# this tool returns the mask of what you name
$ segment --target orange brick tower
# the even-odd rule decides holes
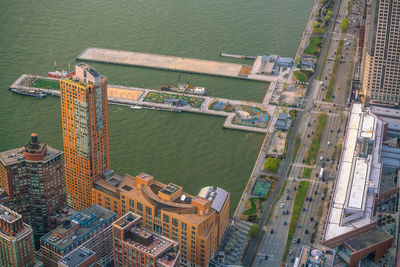
[[[101,75],[95,70],[86,64],[80,62],[75,68],[76,75],[69,77],[65,77],[60,80],[62,124],[64,153],[65,165],[64,164],[67,198],[67,203],[75,209],[81,210],[92,205],[92,191],[93,185],[101,176],[103,172],[109,168],[109,147],[108,124],[107,91],[107,78]]]

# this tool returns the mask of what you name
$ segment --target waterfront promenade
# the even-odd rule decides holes
[[[267,133],[270,125],[264,128],[256,126],[247,126],[233,123],[234,119],[237,114],[234,111],[228,112],[221,110],[216,110],[210,109],[211,104],[215,102],[228,103],[234,106],[248,106],[257,108],[268,113],[268,119],[270,123],[275,113],[276,106],[268,104],[267,96],[271,96],[275,83],[271,83],[267,91],[266,96],[262,103],[214,97],[184,94],[184,96],[203,99],[202,105],[198,108],[186,106],[177,106],[169,104],[145,101],[145,98],[150,92],[174,95],[183,95],[179,93],[142,88],[116,85],[108,85],[108,102],[111,104],[130,106],[139,106],[148,109],[181,112],[187,112],[226,117],[223,127],[229,129],[241,130],[259,133]],[[44,77],[32,75],[22,74],[10,87],[10,89],[23,91],[40,89],[42,91],[50,95],[56,96],[60,96],[60,90],[30,87],[28,82],[38,78],[49,79],[48,77]]]
[[[266,75],[254,74],[254,66],[245,65],[241,64],[215,61],[173,56],[136,52],[89,47],[85,49],[76,59],[80,60],[125,65],[144,67],[174,71],[203,74],[227,77],[270,82],[277,81],[280,77],[277,75]],[[252,73],[247,73],[246,69],[251,68],[253,69]]]

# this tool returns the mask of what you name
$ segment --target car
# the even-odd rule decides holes
[[[305,233],[306,234],[310,233],[309,232],[306,228]]]
[[[307,134],[307,138],[310,138],[310,134]]]
[[[298,228],[301,228],[301,224],[298,224]]]
[[[273,228],[272,230],[271,228],[270,234],[273,234],[274,232]]]
[[[277,219],[278,216],[275,214],[273,217],[273,219]]]
[[[264,260],[267,261],[269,257],[270,256],[266,255],[265,256]]]
[[[284,206],[284,204],[282,202],[280,205],[280,208],[283,208]]]
[[[302,163],[305,163],[306,160],[304,159],[303,158]]]
[[[293,263],[295,262],[295,258],[292,258],[290,262]],[[294,242],[295,242],[295,241],[294,240]]]
[[[318,193],[318,191],[313,192],[315,193],[316,196]]]
[[[302,211],[305,212],[306,210],[307,209],[303,207]]]
[[[289,210],[286,210],[286,214],[288,215],[289,214]]]
[[[309,202],[312,202],[312,197],[310,197],[309,200]]]
[[[315,220],[314,219],[312,216],[310,219],[311,222]]]
[[[341,129],[339,128],[337,131],[337,133],[340,133]]]
[[[332,113],[332,110],[328,110],[329,113]]]
[[[286,192],[289,193],[291,191],[288,189],[286,189]]]
[[[330,133],[333,133],[333,130],[331,128]]]
[[[332,98],[335,98],[334,94],[333,96],[332,94]]]
[[[287,221],[284,221],[283,225],[286,226],[287,225]]]
[[[293,251],[291,249],[289,252],[289,255],[292,255],[293,253]]]
[[[314,134],[314,131],[310,132],[313,134]]]
[[[296,187],[295,185],[293,190],[296,191],[297,188]]]
[[[300,238],[296,240],[298,241],[295,243],[300,244]]]
[[[309,201],[309,199],[310,198],[306,197],[306,201]]]
[[[323,168],[325,167],[325,163],[323,162],[321,165],[322,169]]]
[[[308,126],[309,127],[311,127],[311,123],[309,121]]]
[[[290,196],[288,194],[286,200],[290,200]]]
[[[323,156],[320,156],[320,161],[322,161],[324,159]]]

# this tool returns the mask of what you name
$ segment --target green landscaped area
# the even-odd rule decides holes
[[[60,90],[59,80],[50,79],[38,78],[32,82],[32,87],[38,88],[49,89]]]
[[[302,178],[309,178],[311,177],[312,169],[310,168],[304,168],[302,174]]]
[[[301,140],[299,136],[296,136],[294,147],[294,148],[291,161],[294,162],[297,155],[297,153],[301,143]]]
[[[268,157],[264,165],[264,170],[267,171],[275,172],[276,173],[278,171],[280,162],[280,159],[272,157]]]
[[[322,46],[323,38],[324,37],[315,36],[311,36],[309,40],[309,45],[305,48],[304,53],[305,54],[312,54],[318,57]]]
[[[313,138],[308,154],[306,160],[306,164],[309,165],[314,164],[318,153],[322,136],[326,122],[327,114],[323,113],[324,114],[321,114],[317,120],[318,121],[316,129]]]
[[[333,91],[335,83],[336,77],[337,68],[340,63],[343,46],[344,41],[342,40],[340,40],[336,55],[334,65],[332,70],[332,74],[328,85],[326,97],[325,95],[325,101],[331,102]]]
[[[169,99],[177,99],[183,101],[182,105],[186,103],[187,104],[194,108],[199,108],[204,101],[204,98],[186,96],[184,95],[169,94],[163,93],[153,92],[149,92],[144,99],[144,101],[148,102],[159,103],[164,103]]]
[[[298,81],[302,83],[307,83],[313,74],[313,72],[312,71],[298,70],[293,73],[293,81]]]
[[[255,184],[253,189],[252,194],[256,196],[266,197],[268,194],[270,190],[272,184],[269,181],[261,180],[258,179]]]
[[[300,215],[306,196],[309,185],[309,182],[305,181],[301,181],[296,192],[293,208],[292,213],[289,229],[286,245],[283,257],[283,261],[285,261],[287,257],[292,240],[295,232],[298,226],[298,222]]]

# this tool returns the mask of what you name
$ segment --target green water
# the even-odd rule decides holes
[[[67,1],[33,1],[21,0],[17,1],[3,0],[0,21],[0,151],[17,147],[27,143],[30,132],[38,132],[40,138],[60,150],[62,145],[59,98],[51,97],[42,100],[12,94],[7,88],[21,73],[42,74],[52,70],[55,60],[60,68],[66,68],[68,63],[75,64],[75,59],[87,46],[137,51],[252,64],[251,61],[241,61],[219,57],[219,52],[255,55],[276,53],[285,56],[294,56],[314,0],[225,0],[183,1],[173,0]],[[264,135],[221,129],[225,119],[201,115],[142,110],[137,110],[109,105],[110,153],[112,167],[118,174],[146,172],[164,182],[172,182],[182,185],[188,193],[196,194],[201,187],[209,185],[222,186],[231,192],[231,211],[235,207],[251,172]],[[261,101],[266,89],[265,83],[191,74],[181,74],[181,80],[190,82],[194,85],[206,87],[211,95],[237,99]],[[160,84],[177,82],[180,73],[139,68],[89,63],[108,78],[109,83],[151,88],[158,88]]]

